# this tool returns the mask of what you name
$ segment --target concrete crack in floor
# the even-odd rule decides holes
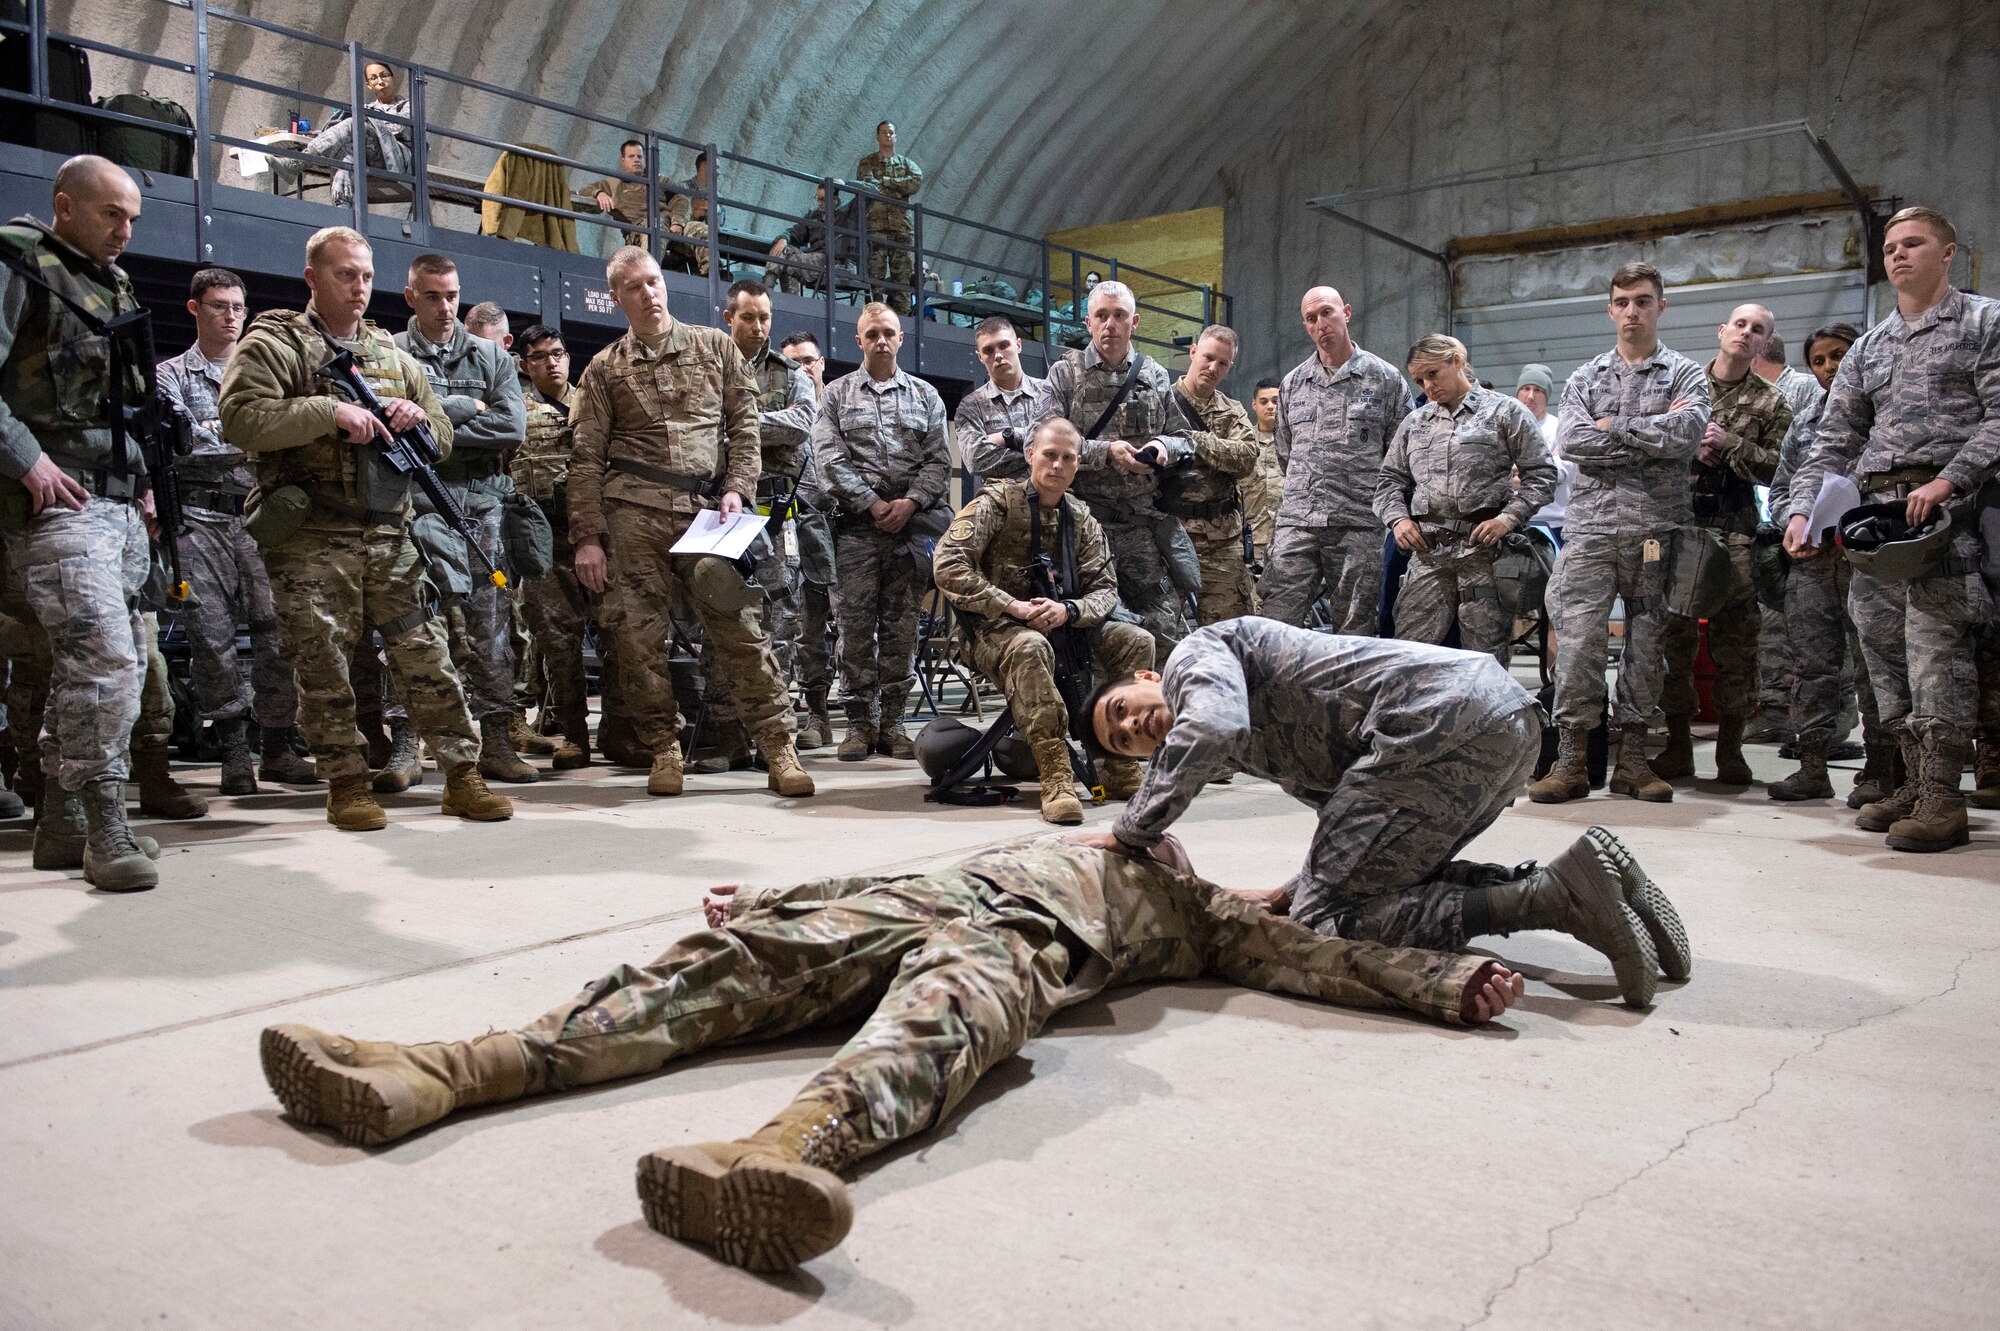
[[[1697,1134],[1737,1122],[1775,1091],[1780,1075],[1794,1062],[1818,1053],[1833,1037],[1906,1012],[1956,991],[1964,968],[1976,957],[2000,949],[1989,947],[1969,950],[1954,966],[1949,984],[1940,990],[1865,1016],[1820,1034],[1809,1046],[1784,1057],[1769,1072],[1764,1088],[1730,1114],[1689,1127],[1670,1148],[1609,1188],[1583,1199],[1568,1217],[1547,1228],[1540,1252],[1517,1266],[1507,1280],[1488,1294],[1477,1317],[1460,1325],[1459,1331],[1468,1331],[1490,1320],[1500,1299],[1517,1286],[1526,1274],[1552,1255],[1558,1233],[1579,1223],[1591,1207],[1612,1197],[1681,1153]]]

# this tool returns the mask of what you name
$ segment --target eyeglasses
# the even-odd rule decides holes
[[[523,357],[525,361],[533,363],[545,363],[560,359],[566,359],[570,356],[565,348],[556,348],[551,350],[531,352]]]
[[[219,316],[230,315],[240,316],[248,312],[246,304],[240,302],[228,303],[221,303],[204,300],[198,303],[204,308]]]

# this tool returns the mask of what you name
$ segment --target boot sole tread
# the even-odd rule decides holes
[[[1582,845],[1588,851],[1565,867],[1553,862],[1547,867],[1560,878],[1572,899],[1588,914],[1588,938],[1581,931],[1572,934],[1610,959],[1625,1004],[1639,1009],[1652,1005],[1659,976],[1659,958],[1648,929],[1625,899],[1625,883],[1613,857],[1593,838],[1586,836]]]
[[[260,1036],[260,1060],[266,1081],[288,1116],[303,1126],[328,1128],[355,1145],[378,1146],[405,1134],[392,1129],[395,1112],[378,1085],[365,1076],[365,1071],[338,1063],[319,1049],[317,1038],[303,1028],[283,1025],[266,1028]]]
[[[838,1177],[824,1170],[775,1159],[751,1158],[727,1167],[698,1146],[670,1149],[641,1158],[638,1168],[638,1189],[648,1226],[671,1238],[710,1247],[723,1262],[753,1271],[788,1271],[836,1247],[852,1227],[852,1198]]]

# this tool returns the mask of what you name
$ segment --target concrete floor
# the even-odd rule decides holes
[[[1596,819],[1616,825],[1679,904],[1698,951],[1696,976],[1641,1015],[1618,1007],[1599,958],[1554,935],[1487,940],[1534,978],[1524,1006],[1477,1033],[1203,984],[1124,991],[1063,1016],[939,1131],[861,1171],[856,1228],[845,1245],[785,1279],[748,1276],[650,1232],[632,1190],[633,1162],[650,1148],[746,1132],[764,1120],[840,1041],[836,1033],[698,1059],[659,1077],[482,1113],[371,1153],[287,1125],[258,1073],[256,1032],[279,1020],[398,1040],[457,1037],[535,1017],[617,962],[645,960],[696,923],[704,885],[922,865],[1039,829],[1021,810],[926,810],[911,767],[813,760],[822,795],[782,806],[752,773],[695,780],[687,798],[646,800],[639,776],[598,769],[517,792],[513,822],[480,828],[436,815],[437,784],[396,800],[386,833],[335,834],[312,793],[220,800],[205,821],[150,828],[167,847],[162,890],[121,900],[28,868],[26,824],[0,830],[0,1327],[802,1326],[1969,1327],[2000,1321],[2000,1162],[1995,1156],[2000,1050],[1981,1004],[2000,1001],[2000,815],[1977,814],[1971,848],[1930,858],[1890,853],[1833,804],[1789,808],[1695,783],[1667,807],[1608,800],[1512,808],[1473,850],[1496,861],[1551,854]],[[1233,883],[1276,883],[1300,857],[1310,816],[1270,785],[1242,779],[1204,794],[1182,826],[1199,866]],[[1767,747],[1752,752],[1761,777],[1786,770]]]

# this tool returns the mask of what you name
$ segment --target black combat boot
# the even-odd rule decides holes
[[[217,722],[215,727],[221,754],[220,791],[226,795],[237,796],[259,794],[254,768],[247,742],[246,722],[240,717]]]

